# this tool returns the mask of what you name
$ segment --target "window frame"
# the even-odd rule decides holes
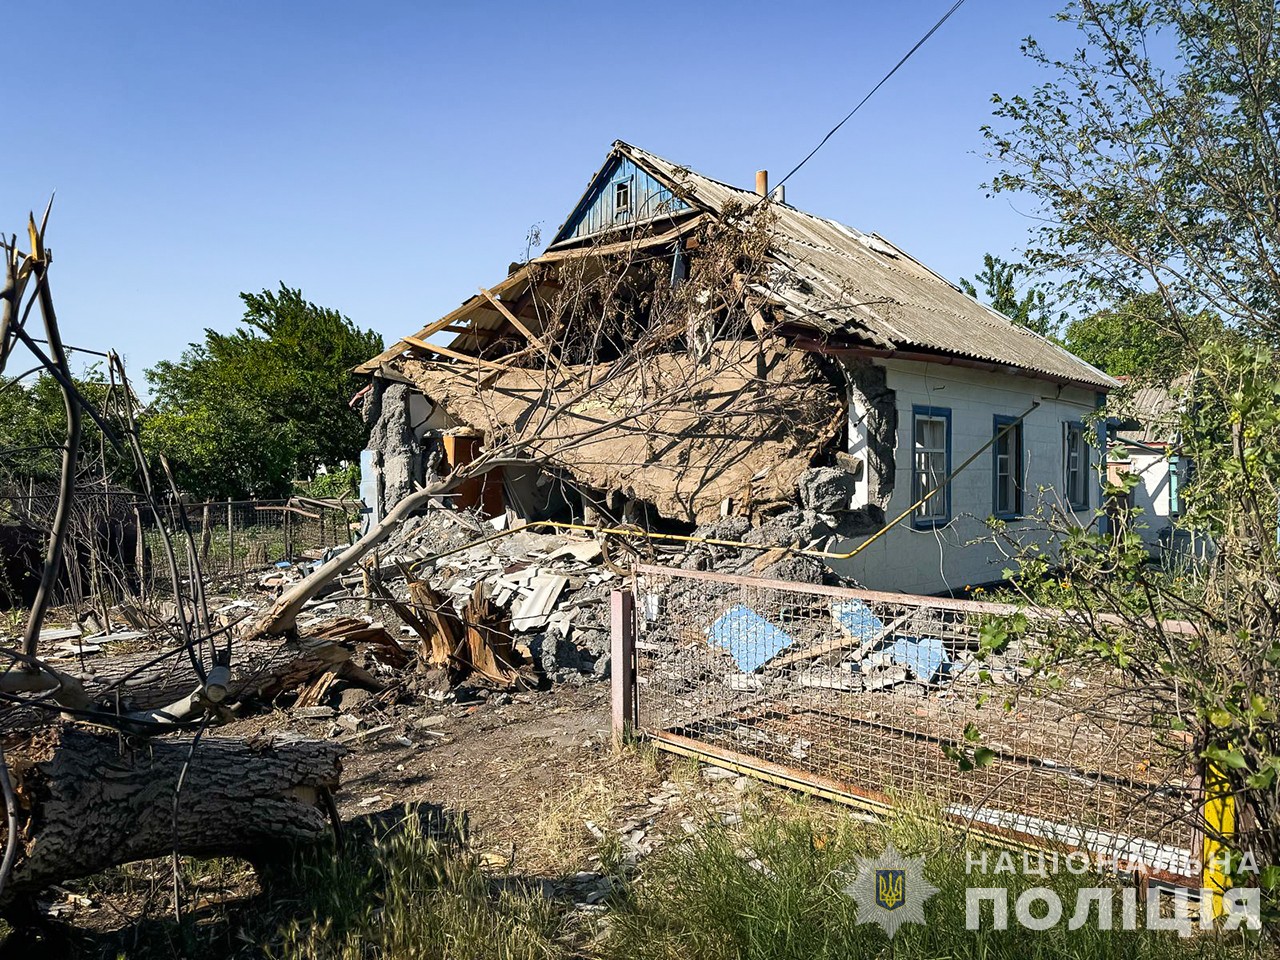
[[[918,423],[922,420],[940,421],[944,423],[944,444],[942,450],[945,468],[941,481],[950,476],[952,469],[952,412],[950,408],[921,405],[913,405],[910,444],[912,491],[913,503],[917,503],[925,494],[921,482],[917,449]],[[950,523],[952,516],[951,484],[947,483],[942,492],[943,514],[938,516],[922,516],[917,508],[912,511],[912,526],[916,529],[933,529]],[[935,503],[939,498],[935,496],[928,503]]]
[[[1026,470],[1023,423],[1018,417],[1007,415],[993,415],[992,476],[992,517],[1008,521],[1023,516],[1026,481]],[[1012,441],[1016,447],[1009,455],[1011,459],[1010,476],[1013,482],[1013,502],[1010,509],[1000,510],[1001,478],[999,468],[1001,453],[1001,442]],[[1013,427],[1001,438],[1000,431],[1009,425]]]
[[[624,218],[629,220],[633,218],[633,177],[628,176],[613,181],[612,185],[613,191],[613,213],[615,221]],[[618,202],[619,194],[625,190],[626,202],[625,206],[620,206]]]
[[[1064,499],[1073,511],[1085,511],[1090,509],[1091,503],[1089,476],[1091,465],[1090,448],[1087,440],[1088,434],[1084,422],[1077,420],[1063,421],[1063,491]],[[1073,452],[1078,453],[1079,499],[1073,498],[1071,458]],[[1073,431],[1077,432],[1079,447],[1074,449],[1071,440]]]

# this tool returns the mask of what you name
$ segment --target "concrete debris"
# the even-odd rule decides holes
[[[801,474],[797,481],[797,491],[802,507],[815,513],[833,516],[849,510],[855,491],[854,477],[849,471],[832,467],[815,467]]]
[[[711,781],[735,779],[740,775],[735,770],[713,766],[705,766],[701,768],[701,776],[706,780]]]

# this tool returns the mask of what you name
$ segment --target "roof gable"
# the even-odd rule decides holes
[[[788,314],[792,328],[805,331],[825,348],[872,349],[879,356],[935,354],[970,359],[1057,382],[1066,382],[1106,391],[1118,385],[1115,380],[1051,340],[1037,334],[963,293],[959,288],[876,233],[868,234],[771,199],[771,258],[776,268],[767,283],[754,289]],[[685,216],[699,211],[716,218],[731,204],[754,204],[762,201],[754,192],[713,179],[618,140],[546,251],[530,264],[573,256],[589,238],[666,218],[679,221],[671,230],[688,228]],[[492,314],[494,324],[505,322],[484,298],[474,297],[443,320],[424,328],[418,340],[482,310]],[[528,286],[528,264],[493,288]],[[404,352],[399,343],[359,369],[368,371]],[[626,216],[619,217],[617,185],[628,184]],[[454,344],[461,349],[465,333]]]
[[[610,154],[605,164],[592,179],[587,190],[556,235],[550,246],[573,242],[663,217],[668,217],[689,211],[690,207],[644,169],[615,149]]]

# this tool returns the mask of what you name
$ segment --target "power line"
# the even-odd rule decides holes
[[[797,172],[862,108],[876,93],[946,22],[963,4],[966,0],[956,0],[942,16],[855,106],[822,139],[800,162],[780,180],[776,186],[782,186]]]

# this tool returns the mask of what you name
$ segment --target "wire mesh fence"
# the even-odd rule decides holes
[[[327,549],[352,543],[362,511],[358,502],[301,498],[265,501],[223,501],[152,506],[127,490],[79,489],[74,498],[61,570],[54,585],[54,602],[80,608],[128,600],[173,598],[175,577],[189,587],[193,572],[183,525],[189,530],[197,567],[207,583],[237,578],[277,563],[318,557]],[[0,609],[29,605],[43,566],[47,537],[58,503],[56,492],[0,497]],[[172,564],[166,546],[165,530],[174,553]]]
[[[995,653],[990,642],[1013,608],[993,604],[778,582],[641,565],[635,583],[635,717],[641,730],[670,746],[882,809],[924,803],[958,822],[1040,847],[1066,848],[1146,866],[1153,875],[1185,880],[1198,878],[1201,781],[1184,759],[1187,745],[1159,719],[1160,694],[1103,665],[1054,670],[1032,669],[1043,634],[1034,625]]]
[[[205,578],[213,580],[240,577],[273,564],[318,558],[327,548],[349,545],[359,514],[359,503],[276,500],[272,501],[229,501],[188,504],[183,506],[199,566]],[[144,593],[162,595],[172,592],[172,574],[166,555],[161,525],[172,531],[181,529],[182,521],[176,508],[163,509],[159,518],[146,505],[134,504],[131,508],[140,535],[135,544],[132,575],[143,584]],[[179,578],[189,578],[190,572],[185,543],[179,538],[174,540]]]

